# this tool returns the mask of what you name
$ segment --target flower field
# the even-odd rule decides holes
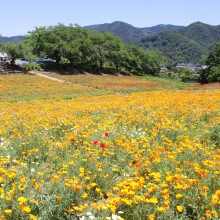
[[[97,91],[97,89],[89,88],[89,87],[77,84],[70,84],[57,82],[43,78],[38,76],[23,74],[12,74],[8,75],[0,75],[0,101],[20,101],[36,99],[48,99],[61,98],[76,97],[89,95],[106,94],[101,91]]]
[[[47,73],[47,75],[55,77],[63,80],[68,83],[62,83],[46,79],[39,76],[35,75],[20,74],[0,75],[0,101],[18,101],[42,99],[54,99],[58,98],[65,99],[69,99],[78,97],[83,96],[89,96],[120,93],[128,93],[140,91],[156,90],[160,90],[169,89],[171,86],[166,82],[157,82],[150,80],[146,80],[142,78],[138,78],[133,76],[120,76],[108,75],[106,74],[101,76],[99,75],[86,74],[72,75],[63,75],[52,73]]]
[[[0,101],[0,220],[37,219],[45,220],[80,219],[114,220],[119,219],[131,220],[144,219],[184,219],[220,219],[220,90],[210,91],[197,90],[195,91],[159,91],[139,92],[128,94],[107,94],[100,96],[80,97],[70,100],[57,99],[35,100],[20,102]],[[64,88],[53,86],[55,95]],[[82,85],[81,92],[87,92]],[[65,84],[68,90],[71,85]]]

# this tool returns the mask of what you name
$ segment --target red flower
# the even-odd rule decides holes
[[[94,140],[93,143],[94,145],[98,145],[98,140]]]
[[[109,135],[109,133],[107,131],[105,134],[105,137],[108,137]]]
[[[101,142],[100,147],[104,149],[106,146],[103,142],[102,144]]]

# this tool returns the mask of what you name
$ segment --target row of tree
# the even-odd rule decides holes
[[[76,26],[72,25],[67,26],[60,24],[56,25],[57,26],[41,27],[37,28],[29,33],[25,41],[17,43],[9,43],[5,45],[5,50],[10,54],[12,58],[21,57],[31,60],[41,57],[48,57],[55,61],[57,69],[58,67],[66,65],[74,69],[81,69],[92,72],[121,72],[141,75],[146,74],[156,74],[159,70],[159,66],[167,60],[160,52],[143,49],[135,45],[127,45],[122,42],[121,38],[117,37],[110,33],[100,33]]]

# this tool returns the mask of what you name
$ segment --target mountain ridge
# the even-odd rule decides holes
[[[124,43],[138,43],[143,37],[161,32],[168,30],[173,30],[180,29],[184,28],[184,26],[180,26],[169,24],[160,24],[155,26],[149,27],[145,27],[141,28],[133,26],[130,24],[120,21],[114,21],[116,22],[100,24],[85,26],[85,28],[92,30],[94,30],[100,32],[112,32],[114,35],[119,36],[122,38]]]
[[[147,36],[143,38],[140,43],[141,46],[148,49],[157,49],[161,51],[167,57],[174,62],[201,62],[205,55],[206,57],[217,42],[220,41],[220,25],[214,26],[200,22],[194,22],[186,27],[178,30],[161,32],[151,36]]]
[[[18,35],[9,37],[5,36],[0,36],[1,39],[3,43],[12,42],[17,42],[21,41],[25,39],[25,36],[21,35]]]

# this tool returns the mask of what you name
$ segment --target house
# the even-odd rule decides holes
[[[3,61],[3,62],[7,60],[5,59],[8,59],[8,55],[4,52],[0,52],[0,62]]]

